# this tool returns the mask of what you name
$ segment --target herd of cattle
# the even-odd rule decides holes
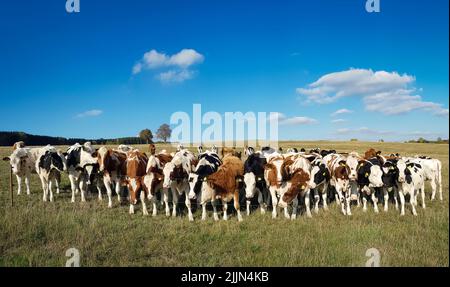
[[[159,202],[157,196],[159,192],[167,216],[176,216],[178,200],[184,193],[189,221],[194,220],[191,207],[191,201],[197,202],[202,208],[202,221],[207,218],[206,204],[212,203],[214,221],[219,219],[217,209],[221,202],[223,209],[223,219],[228,220],[227,205],[233,200],[238,220],[241,221],[240,200],[245,192],[246,211],[249,216],[251,200],[257,200],[262,214],[272,204],[272,218],[277,217],[277,206],[283,209],[286,218],[295,219],[300,200],[304,203],[307,217],[311,217],[311,208],[318,214],[320,205],[326,211],[331,197],[335,197],[344,215],[351,215],[351,204],[363,205],[363,210],[367,211],[367,202],[371,200],[375,212],[379,213],[378,200],[384,201],[384,211],[388,210],[388,201],[394,202],[401,215],[405,215],[405,197],[409,196],[412,212],[416,216],[417,197],[420,193],[422,205],[425,209],[425,181],[430,181],[432,190],[431,200],[435,199],[437,188],[442,201],[441,161],[424,156],[404,157],[397,154],[383,155],[371,148],[363,156],[355,152],[347,153],[338,153],[334,150],[315,149],[308,151],[292,148],[285,152],[266,147],[258,151],[251,147],[243,149],[247,160],[241,161],[241,153],[232,148],[221,148],[220,157],[218,148],[213,146],[211,150],[204,150],[200,145],[197,155],[180,145],[173,154],[163,150],[157,153],[154,145],[150,145],[150,155],[126,145],[120,145],[116,150],[105,147],[95,148],[88,142],[82,145],[77,143],[63,152],[50,145],[36,148],[26,147],[22,141],[14,145],[14,152],[4,161],[9,161],[18,183],[18,194],[22,193],[22,179],[25,180],[27,194],[31,194],[29,183],[31,173],[37,173],[41,179],[44,201],[53,201],[52,183],[58,192],[62,172],[67,172],[71,185],[71,201],[75,203],[75,195],[80,193],[82,203],[90,186],[95,186],[98,191],[98,199],[102,201],[102,186],[106,188],[108,199],[108,207],[112,207],[113,188],[120,203],[122,185],[128,188],[129,212],[134,213],[135,205],[140,201],[143,214],[148,215],[146,201],[153,203],[152,214],[156,216]],[[169,204],[169,189],[172,196],[172,213]],[[290,215],[288,206],[292,206]]]

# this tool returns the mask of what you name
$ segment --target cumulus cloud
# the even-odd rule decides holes
[[[182,82],[193,77],[196,71],[189,70],[191,66],[202,63],[204,60],[204,56],[193,49],[183,49],[178,53],[171,55],[164,54],[152,49],[144,54],[142,58],[133,66],[132,71],[133,75],[138,74],[145,70],[164,69],[170,69],[159,73],[156,78],[163,82]]]
[[[95,117],[100,115],[104,112],[102,110],[94,109],[93,110],[89,110],[78,114],[77,113],[76,118]]]
[[[300,116],[288,117],[285,114],[277,112],[275,113],[271,113],[268,118],[268,122],[269,121],[277,119],[280,126],[281,125],[301,125],[314,124],[319,122],[315,119],[307,117]]]
[[[374,71],[367,69],[348,69],[350,70],[327,74],[310,84],[305,88],[297,88],[296,92],[308,102],[323,104],[333,103],[342,98],[357,96],[362,97],[367,111],[375,111],[390,115],[406,113],[415,110],[423,110],[439,116],[448,116],[448,109],[443,108],[441,104],[422,100],[421,96],[417,94],[417,89],[410,86],[415,82],[415,77],[405,74],[400,75],[398,72]]]

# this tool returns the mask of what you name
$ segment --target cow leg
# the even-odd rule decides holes
[[[314,191],[314,211],[317,215],[319,211],[319,206],[320,198],[318,190],[316,189],[318,189],[317,187]]]
[[[49,200],[51,201],[49,202],[53,202],[53,198],[52,185],[52,179],[49,179],[48,182],[48,190],[50,194]]]
[[[400,215],[403,216],[405,215],[405,199],[404,194],[401,190],[401,192],[399,192],[400,206]]]
[[[59,194],[60,192],[60,186],[61,176],[60,172],[56,172],[54,179],[56,188],[56,193]]]
[[[223,202],[223,218],[225,221],[228,220],[227,212],[228,204],[227,202]]]
[[[172,202],[173,206],[172,207],[172,217],[176,217],[176,210],[178,202],[178,190],[177,192],[176,188],[171,188],[172,194]]]
[[[185,193],[185,203],[188,210],[188,217],[189,221],[194,221],[194,220],[191,208],[191,203],[189,197],[189,188],[186,189],[184,193]]]
[[[85,180],[83,178],[80,182],[80,186],[81,198],[81,202],[85,202],[86,201],[85,196],[85,191],[86,191],[88,186]]]
[[[218,221],[219,219],[217,211],[217,199],[213,199],[212,198],[211,203],[213,207],[213,217],[215,221]]]
[[[108,201],[108,208],[112,208],[112,193],[111,184],[112,184],[111,180],[109,176],[104,176],[103,178],[103,182],[105,186],[107,191]]]
[[[372,192],[371,194],[371,198],[373,202],[374,208],[374,212],[377,213],[379,212],[378,205],[378,199],[375,193],[376,192]]]
[[[296,218],[298,206],[298,197],[295,197],[293,200],[292,205],[292,209],[291,220],[295,220]]]
[[[363,208],[363,212],[366,212],[367,210],[367,195],[364,193],[362,193]]]
[[[152,209],[152,216],[156,216],[157,214],[157,198],[156,194],[152,196],[150,192],[149,191],[148,199],[151,200],[153,208]]]
[[[265,208],[264,204],[265,205],[263,197],[262,192],[259,192],[258,195],[258,202],[260,206],[261,212],[261,214],[265,214]]]
[[[248,217],[250,214],[250,207],[251,201],[250,200],[246,200],[246,213]]]
[[[134,204],[130,202],[129,210],[129,214],[134,214]]]
[[[322,194],[323,205],[323,209],[325,210],[328,210],[327,195],[327,191],[325,188]]]
[[[441,167],[438,168],[438,173],[437,177],[438,179],[437,183],[439,186],[439,192],[440,200],[443,201],[442,184],[442,180]]]
[[[271,186],[270,191],[270,192],[272,200],[272,218],[276,218],[277,216],[277,208],[278,202],[276,194],[276,192]]]
[[[206,220],[207,214],[206,207],[206,203],[203,203],[202,206],[202,215],[201,220]]]
[[[416,205],[417,205],[417,201],[415,191],[413,188],[412,191],[410,193],[410,201],[412,208],[412,212],[414,216],[417,216]],[[412,200],[413,199],[415,200]]]
[[[164,200],[166,216],[170,216],[169,198],[168,190],[169,189],[165,188],[163,190],[163,200]]]
[[[140,192],[140,195],[141,203],[142,207],[143,215],[148,215],[148,212],[145,201],[146,199],[145,193],[142,189]]]
[[[22,181],[22,177],[18,175],[16,175],[18,186],[18,190],[17,194],[20,195],[21,193]]]
[[[115,191],[117,195],[118,202],[120,203],[121,201],[121,197],[120,193],[121,189],[120,179],[118,177],[115,181]]]
[[[398,212],[399,209],[398,198],[399,194],[398,196],[398,191],[394,186],[394,197],[395,207]]]
[[[27,195],[30,195],[30,175],[28,172],[25,176],[25,183],[27,191]]]
[[[421,195],[422,203],[422,208],[424,209],[426,208],[425,199],[425,184],[424,181],[421,187],[421,193],[420,191]],[[435,186],[435,183],[434,184]]]
[[[75,193],[77,189],[76,180],[75,176],[71,174],[69,174],[69,179],[71,186],[72,195],[71,198],[71,202],[74,203],[75,201]]]
[[[310,208],[310,190],[308,189],[305,193],[305,200],[304,198],[306,209],[306,215],[308,218],[312,218],[312,216]],[[295,199],[299,200],[296,198],[295,198]]]
[[[48,191],[48,187],[47,182],[44,176],[41,176],[41,181],[43,192],[43,201],[45,202],[47,201]]]
[[[388,190],[387,188],[383,188],[384,196],[384,212],[387,212],[388,210],[388,205],[389,197]]]
[[[98,178],[96,180],[96,186],[98,193],[98,200],[101,201],[102,201],[102,192],[100,182]]]
[[[239,190],[235,190],[234,195],[234,206],[237,213],[237,215],[238,221],[242,221],[243,220],[242,217],[240,210],[239,197]]]
[[[341,211],[345,216],[346,214],[345,203],[345,199],[340,188],[336,188],[336,191],[338,195],[338,197],[337,201],[340,202],[341,210]]]

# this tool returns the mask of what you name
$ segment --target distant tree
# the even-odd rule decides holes
[[[158,129],[156,133],[156,137],[164,141],[165,144],[169,138],[170,138],[172,130],[168,124],[162,124]]]
[[[443,141],[441,137],[438,137],[437,139],[437,143],[442,143]]]
[[[416,141],[419,143],[425,143],[428,141],[422,137],[421,137]]]
[[[383,139],[379,139],[380,144],[381,143],[384,143],[384,140]]]
[[[355,138],[351,138],[353,139],[350,139],[350,141],[354,142],[359,140]]]
[[[140,138],[146,142],[147,144],[151,143],[153,138],[153,134],[152,134],[151,130],[147,129],[144,129],[139,132],[139,138]]]

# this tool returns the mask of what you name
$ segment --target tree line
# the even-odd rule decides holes
[[[23,132],[13,131],[0,131],[0,146],[12,146],[15,142],[22,141],[26,143],[26,145],[33,146],[40,146],[49,144],[54,145],[72,145],[76,143],[82,143],[89,141],[97,145],[120,144],[128,144],[132,145],[153,143],[153,132],[149,129],[144,129],[140,131],[138,136],[134,137],[126,137],[105,139],[103,138],[96,139],[76,138],[55,137],[39,135],[34,135]],[[172,132],[168,124],[162,124],[156,132],[156,138],[166,143],[170,138]]]

